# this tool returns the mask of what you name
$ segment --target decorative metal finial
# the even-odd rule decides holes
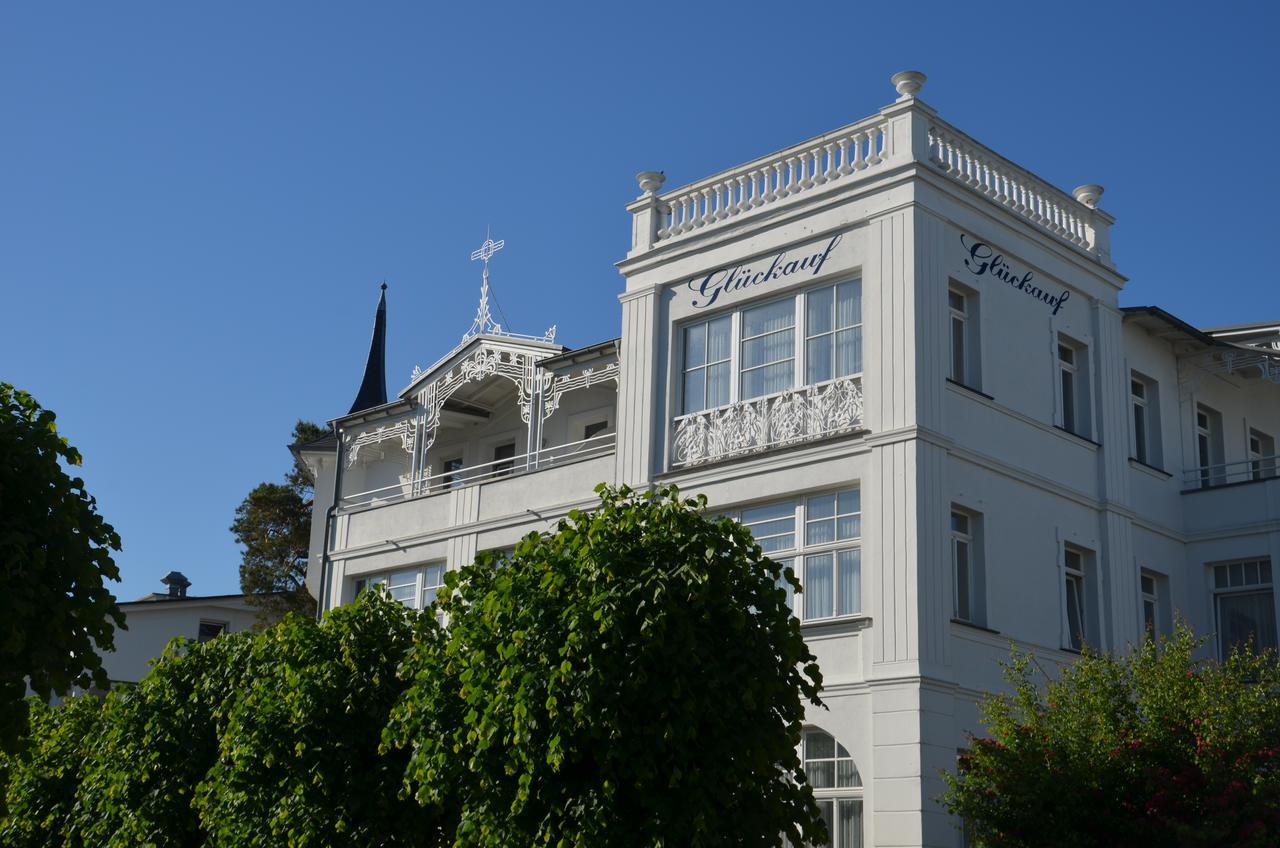
[[[541,337],[530,336],[504,331],[501,325],[493,321],[489,307],[489,261],[495,253],[504,248],[505,240],[494,241],[487,231],[485,240],[480,248],[471,253],[471,261],[483,260],[481,295],[476,316],[471,326],[462,338],[462,344],[480,334],[532,340],[553,342],[556,330],[554,326]]]

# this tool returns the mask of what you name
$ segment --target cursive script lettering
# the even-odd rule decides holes
[[[966,242],[964,234],[960,234],[961,243],[969,257],[963,261],[965,266],[975,276],[989,274],[1002,280],[1015,288],[1052,307],[1051,315],[1057,315],[1062,306],[1070,297],[1070,293],[1067,289],[1055,296],[1033,284],[1033,272],[1027,271],[1021,275],[1014,271],[1001,254],[996,253],[993,248],[983,242],[975,241],[971,245]]]
[[[836,234],[821,252],[797,258],[789,258],[786,250],[773,257],[768,267],[763,270],[754,270],[749,266],[737,266],[717,269],[700,278],[692,278],[686,284],[688,289],[698,295],[691,302],[696,309],[711,307],[724,294],[760,285],[807,270],[813,277],[819,273],[833,250],[842,239],[842,235]]]

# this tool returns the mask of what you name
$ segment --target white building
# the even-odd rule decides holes
[[[776,559],[792,559],[806,589],[796,611],[824,673],[829,711],[815,713],[805,753],[809,761],[851,756],[859,777],[821,788],[836,846],[948,846],[961,844],[955,824],[935,802],[967,731],[979,731],[974,704],[984,690],[995,689],[1010,640],[1064,663],[1081,644],[1121,650],[1150,626],[1167,632],[1176,613],[1224,648],[1248,635],[1275,646],[1277,613],[1271,565],[1280,560],[1280,495],[1275,440],[1280,433],[1280,322],[1202,331],[1154,307],[1119,307],[1124,278],[1113,265],[1099,185],[1061,192],[949,124],[917,96],[923,75],[895,75],[898,99],[869,118],[666,193],[660,172],[639,174],[630,253],[617,264],[624,278],[620,338],[576,350],[500,331],[482,314],[459,346],[413,376],[392,400],[368,380],[352,413],[334,421],[338,438],[302,450],[318,473],[316,522],[309,585],[325,609],[350,601],[367,581],[383,581],[408,605],[429,602],[444,572],[592,503],[600,480],[642,487],[671,482],[742,518]],[[368,373],[381,373],[378,335]]]

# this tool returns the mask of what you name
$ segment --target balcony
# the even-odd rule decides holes
[[[864,410],[860,376],[851,376],[679,416],[672,421],[672,466],[690,467],[863,430]]]
[[[344,496],[339,500],[339,509],[344,510],[365,506],[377,506],[444,493],[452,490],[563,467],[575,463],[612,454],[615,448],[616,433],[607,433],[579,441],[546,448],[533,452],[469,466],[435,472],[429,465],[421,475],[402,474],[398,483]],[[600,481],[592,479],[589,483],[593,486]]]
[[[1190,468],[1183,471],[1183,491],[1189,492],[1231,485],[1274,479],[1280,466],[1280,456],[1272,455],[1231,462]]]

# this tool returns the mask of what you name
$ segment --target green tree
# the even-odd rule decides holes
[[[448,802],[426,808],[399,793],[409,754],[399,751],[379,754],[380,738],[391,708],[405,687],[395,672],[415,639],[414,624],[419,615],[378,592],[365,592],[356,603],[331,611],[321,623],[294,614],[255,638],[249,658],[251,670],[220,734],[218,759],[198,788],[196,804],[214,845],[259,848],[286,846],[443,846],[453,815]],[[425,628],[420,636],[433,639],[432,628]],[[435,619],[423,616],[434,629]]]
[[[1088,653],[1041,687],[1032,658],[1016,652],[1005,672],[1013,694],[988,697],[981,708],[991,738],[974,739],[960,760],[958,775],[948,775],[943,804],[966,820],[977,842],[989,848],[1087,848],[1107,846],[1272,846],[1280,843],[1280,667],[1272,653],[1235,652],[1225,663],[1194,659],[1200,642],[1181,623],[1172,637],[1159,643],[1149,640],[1129,655],[1118,657]]]
[[[54,413],[41,407],[28,393],[0,382],[0,586],[0,750],[12,750],[26,727],[28,707],[24,699],[27,685],[44,701],[53,693],[65,694],[75,685],[108,685],[98,651],[112,649],[114,626],[124,626],[124,616],[104,582],[120,578],[110,551],[120,551],[119,535],[101,517],[81,478],[69,476],[63,466],[79,466],[82,456],[56,430]]]
[[[240,571],[241,588],[250,602],[272,619],[290,611],[314,615],[316,603],[305,586],[310,540],[314,484],[310,471],[296,458],[283,483],[261,483],[253,489],[236,509],[235,518],[230,528],[238,543],[244,547]],[[299,420],[293,429],[293,445],[315,440],[326,433],[327,429],[310,422]]]
[[[746,529],[727,519],[705,518],[706,499],[682,500],[673,487],[651,494],[601,487],[601,506],[591,513],[573,511],[552,534],[530,535],[507,561],[488,555],[450,575],[438,606],[449,626],[440,640],[419,640],[403,669],[413,682],[392,714],[384,744],[411,752],[405,783],[422,803],[439,805],[455,794],[462,811],[455,844],[462,846],[558,845],[659,846],[775,846],[783,833],[797,843],[820,842],[826,835],[797,756],[805,699],[817,706],[821,677],[778,583],[795,576],[764,556]]]
[[[66,700],[62,706],[51,707],[39,701],[31,702],[30,741],[18,754],[5,758],[1,771],[7,774],[4,817],[0,819],[0,843],[9,848],[57,848],[82,845],[71,826],[76,791],[82,778],[88,744],[96,736],[101,725],[101,700],[93,695],[83,695]]]

